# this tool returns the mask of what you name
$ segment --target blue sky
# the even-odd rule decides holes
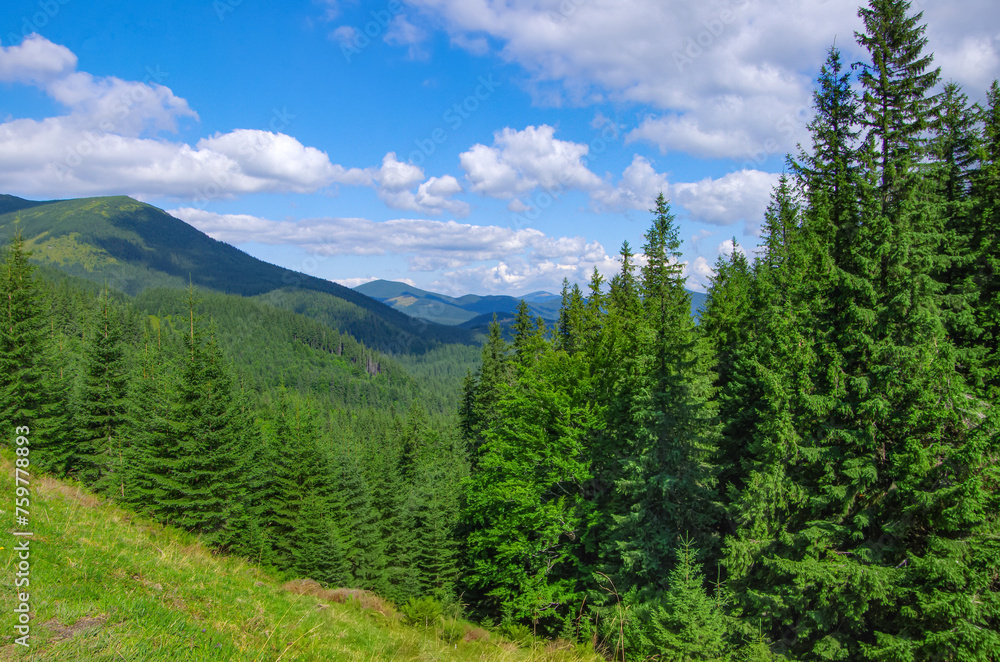
[[[595,267],[611,276],[623,240],[640,250],[653,197],[662,189],[678,218],[690,288],[704,289],[718,255],[737,241],[752,251],[772,186],[798,142],[807,140],[813,79],[834,40],[850,62],[862,59],[852,34],[859,28],[855,1],[643,0],[306,0],[278,3],[259,0],[185,0],[166,3],[126,3],[97,0],[6,0],[0,10],[0,192],[38,199],[124,194],[142,199],[262,259],[350,285],[379,277],[451,294],[557,291],[564,277],[583,284]],[[972,99],[980,99],[1000,68],[1000,9],[993,0],[936,3],[914,0],[914,8],[925,11],[929,42],[946,79],[960,82]]]

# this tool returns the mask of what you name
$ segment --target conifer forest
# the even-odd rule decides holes
[[[263,313],[265,302],[194,287],[150,289],[135,296],[38,266],[19,235],[2,252],[1,427],[33,422],[32,464],[56,478],[78,481],[103,498],[198,535],[220,553],[241,556],[289,577],[308,577],[326,586],[368,589],[396,604],[458,605],[469,618],[492,627],[589,644],[609,660],[747,660],[1000,661],[1000,118],[1000,84],[994,81],[983,104],[973,104],[928,53],[922,16],[901,0],[872,0],[858,11],[865,27],[855,37],[869,57],[850,63],[832,46],[815,85],[809,142],[792,155],[768,206],[759,247],[737,246],[716,263],[706,305],[695,317],[682,272],[679,231],[669,201],[661,194],[647,217],[644,246],[621,245],[619,272],[606,283],[597,271],[588,286],[564,285],[557,323],[533,317],[524,301],[510,327],[494,322],[464,380],[410,371],[414,360],[366,347],[364,339],[274,307],[258,331],[239,324]],[[466,373],[462,350],[440,345],[443,374]]]

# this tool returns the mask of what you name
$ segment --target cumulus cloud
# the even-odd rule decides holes
[[[357,255],[370,256],[397,255],[405,258],[411,271],[418,272],[452,270],[447,278],[468,287],[477,287],[483,283],[493,283],[486,291],[510,291],[503,288],[515,281],[521,283],[544,283],[546,287],[557,286],[564,274],[578,280],[586,280],[596,264],[606,269],[613,263],[600,243],[580,237],[553,237],[534,229],[515,229],[422,219],[401,219],[379,222],[361,218],[324,218],[293,221],[274,221],[245,214],[220,214],[194,208],[178,208],[170,213],[217,239],[235,244],[251,241],[259,243],[297,246],[317,256]],[[498,279],[490,277],[498,268],[505,276]]]
[[[860,60],[864,55],[853,41],[854,31],[863,28],[857,14],[857,0],[828,0],[812,3],[788,0],[763,3],[744,0],[707,0],[695,3],[679,0],[570,0],[555,2],[510,2],[506,0],[408,0],[444,25],[453,43],[477,54],[485,52],[491,42],[499,45],[499,56],[526,69],[540,100],[559,104],[563,98],[577,103],[610,100],[650,105],[654,112],[629,138],[649,142],[664,150],[746,161],[759,154],[785,154],[805,139],[813,79],[829,46],[835,42],[845,51],[845,62]],[[994,0],[970,0],[962,3],[915,3],[915,8],[925,10],[930,48],[946,68],[943,74],[981,92],[998,67],[1000,7]]]
[[[49,82],[71,73],[76,68],[77,58],[67,47],[55,44],[36,34],[32,34],[25,38],[20,45],[4,47],[0,41],[0,82],[14,82],[43,86]]]
[[[164,138],[161,133],[177,131],[179,121],[199,118],[186,101],[158,82],[165,74],[151,70],[146,81],[127,81],[112,77],[96,77],[76,70],[77,59],[68,49],[33,34],[18,46],[0,47],[0,81],[35,85],[68,110],[66,114],[41,120],[13,119],[0,124],[0,188],[30,195],[97,195],[123,192],[143,197],[164,196],[202,200],[258,192],[313,192],[336,184],[371,185],[372,172],[333,164],[325,153],[281,132],[241,129],[200,139],[194,146]]]
[[[589,150],[588,145],[554,139],[555,128],[546,125],[528,127],[522,131],[506,128],[495,133],[493,146],[478,144],[460,155],[460,162],[472,191],[495,198],[512,199],[540,187],[550,190],[568,188],[588,191],[601,186],[601,179],[586,167],[585,158]]]
[[[740,170],[715,179],[707,178],[697,182],[675,184],[671,189],[673,201],[683,206],[694,220],[714,225],[730,225],[740,222],[744,223],[748,232],[754,232],[761,223],[773,189],[780,175],[754,170]]]
[[[469,205],[452,197],[463,191],[462,187],[456,178],[450,175],[439,177],[431,177],[424,182],[425,175],[423,169],[413,164],[399,161],[394,151],[384,156],[381,167],[371,175],[376,186],[379,198],[389,206],[395,209],[415,211],[437,215],[443,212],[448,212],[457,216],[466,216],[471,209]]]
[[[686,278],[686,285],[688,289],[700,292],[705,292],[711,283],[711,279],[714,274],[713,268],[704,257],[698,256],[692,262],[685,264],[683,274]]]
[[[666,175],[657,173],[648,159],[636,154],[632,162],[625,170],[617,186],[604,188],[594,191],[592,197],[600,210],[621,210],[632,209],[647,210],[652,208],[654,200],[661,191],[668,196],[669,185]]]

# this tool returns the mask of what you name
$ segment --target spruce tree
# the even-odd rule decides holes
[[[352,584],[356,587],[385,593],[387,580],[386,574],[387,560],[385,553],[385,542],[381,534],[378,511],[374,504],[370,486],[358,457],[354,456],[349,449],[341,449],[334,461],[335,490],[332,495],[331,510],[335,527],[341,538],[338,544],[344,553]]]
[[[914,169],[925,153],[924,133],[930,124],[937,99],[929,93],[941,77],[938,69],[931,69],[933,55],[922,53],[927,42],[921,13],[909,14],[911,3],[906,0],[870,0],[869,7],[858,9],[866,30],[856,33],[858,43],[868,51],[871,61],[855,64],[860,69],[859,80],[863,88],[861,116],[867,135],[869,166],[873,172],[877,194],[877,209],[881,215],[890,216],[898,211],[914,185]]]
[[[984,395],[989,402],[1000,402],[1000,353],[995,350],[1000,344],[1000,83],[994,81],[988,93],[983,116],[982,139],[976,150],[977,159],[982,166],[974,174],[972,184],[973,209],[968,232],[968,250],[972,256],[968,276],[975,297],[972,303],[975,329],[979,332],[976,337],[965,341],[975,356],[974,381],[983,385]]]
[[[0,419],[6,443],[10,443],[8,433],[16,427],[26,426],[38,433],[44,432],[38,426],[43,416],[42,410],[46,399],[43,386],[43,371],[40,361],[45,352],[45,335],[39,291],[33,274],[34,268],[28,261],[31,252],[25,250],[19,227],[10,243],[4,248],[0,279],[0,306],[0,413]],[[51,443],[41,434],[36,434],[31,445]]]
[[[504,386],[497,425],[487,431],[479,462],[466,484],[463,514],[467,568],[465,580],[472,594],[477,595],[493,615],[508,621],[533,621],[545,632],[558,632],[582,601],[583,575],[578,564],[580,545],[585,538],[590,507],[582,495],[590,474],[585,442],[599,421],[600,412],[593,400],[588,366],[578,355],[571,357],[562,350],[543,353],[534,365],[520,370],[516,384]]]
[[[722,427],[719,448],[719,495],[723,502],[734,501],[742,487],[743,468],[742,460],[748,440],[746,432],[752,425],[752,409],[748,407],[749,395],[738,381],[741,376],[738,363],[745,352],[751,329],[750,317],[753,305],[751,269],[741,249],[734,239],[733,250],[729,255],[720,255],[716,263],[699,329],[713,351],[714,386],[719,407],[719,416]]]
[[[177,468],[179,452],[178,441],[173,420],[173,399],[175,395],[175,373],[172,358],[162,347],[160,341],[161,328],[159,320],[145,327],[142,346],[130,379],[123,435],[125,439],[125,495],[123,500],[141,512],[152,514],[162,521],[171,521],[171,514],[161,509],[162,499],[178,485],[174,477]]]
[[[713,549],[717,544],[716,531],[721,513],[717,499],[715,455],[718,443],[718,429],[709,374],[708,352],[696,331],[690,312],[690,296],[684,288],[677,227],[662,193],[657,199],[644,251],[647,259],[638,288],[643,313],[632,371],[633,384],[627,390],[626,421],[611,423],[621,427],[621,469],[615,485],[618,496],[610,532],[615,549],[607,556],[607,566],[621,588],[636,586],[649,590],[661,587],[673,562],[672,553],[682,536],[691,536],[703,549]]]
[[[83,379],[77,405],[76,429],[79,447],[79,474],[82,480],[99,490],[121,499],[125,493],[125,446],[122,434],[124,428],[126,411],[127,380],[121,322],[105,287],[97,302],[97,310],[84,347]]]

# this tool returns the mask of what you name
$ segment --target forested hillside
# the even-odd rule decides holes
[[[598,640],[619,642],[609,654],[625,659],[1000,660],[1000,432],[998,342],[1000,264],[1000,87],[995,82],[982,109],[940,76],[925,48],[924,27],[905,1],[874,0],[860,12],[866,30],[857,36],[871,60],[849,67],[833,47],[817,83],[811,143],[792,159],[767,212],[759,254],[751,264],[738,249],[719,261],[701,325],[694,327],[678,262],[680,241],[669,205],[660,197],[642,251],[648,261],[639,269],[627,243],[609,290],[595,276],[586,305],[570,305],[555,329],[542,329],[522,315],[511,345],[493,333],[480,372],[467,385],[461,423],[472,466],[462,517],[466,595],[487,616],[524,622],[554,633],[596,631]]]
[[[596,269],[588,287],[567,287],[554,324],[533,316],[522,301],[507,337],[495,323],[460,391],[453,386],[472,361],[468,346],[430,344],[390,359],[338,330],[340,299],[298,289],[272,289],[243,300],[198,290],[147,290],[136,298],[37,273],[17,235],[3,253],[0,352],[1,426],[31,426],[30,463],[58,476],[78,479],[104,498],[197,534],[218,551],[240,555],[292,577],[369,590],[436,619],[447,605],[514,637],[558,637],[592,645],[609,660],[998,660],[1000,654],[1000,83],[993,82],[981,107],[943,78],[926,49],[922,16],[901,0],[873,0],[860,10],[865,61],[849,65],[833,46],[816,82],[809,143],[793,156],[772,197],[756,252],[738,246],[719,259],[699,324],[683,277],[678,224],[664,195],[657,197],[640,255],[624,242],[619,272],[606,283]]]
[[[0,198],[0,240],[9,241],[19,227],[33,260],[134,296],[150,288],[186,288],[189,283],[205,289],[244,296],[265,295],[272,292],[293,293],[299,301],[310,301],[309,306],[335,312],[332,327],[346,332],[387,353],[423,352],[445,342],[472,343],[470,332],[414,319],[379,302],[333,282],[266,263],[210,236],[154,207],[123,196],[44,202],[29,201],[3,194]]]

